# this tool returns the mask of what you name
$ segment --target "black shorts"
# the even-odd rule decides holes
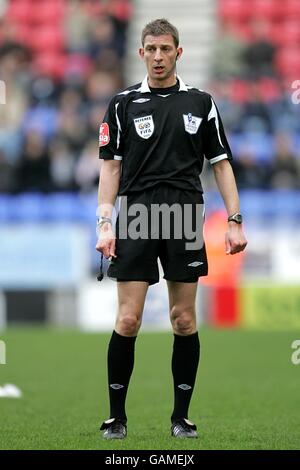
[[[159,281],[158,257],[159,258],[164,272],[164,279],[179,282],[196,282],[198,277],[207,275],[208,269],[206,252],[203,237],[203,222],[204,218],[203,199],[201,192],[180,189],[164,184],[160,184],[143,192],[139,192],[120,197],[120,208],[116,223],[116,252],[117,258],[111,259],[107,273],[108,277],[121,281],[145,281],[152,285]],[[157,217],[158,206],[162,210]],[[199,240],[195,243],[196,238],[195,232]],[[156,207],[156,211],[152,208]]]

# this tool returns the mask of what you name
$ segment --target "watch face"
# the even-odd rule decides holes
[[[240,214],[236,214],[234,215],[230,217],[229,217],[228,221],[233,221],[237,223],[238,224],[242,224],[242,215]]]

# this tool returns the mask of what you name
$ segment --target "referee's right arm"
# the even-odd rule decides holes
[[[121,172],[121,161],[115,160],[103,160],[102,163],[100,172],[98,194],[98,214],[100,222],[102,217],[112,218],[113,209],[119,188]],[[106,258],[112,257],[116,257],[115,248],[115,236],[110,222],[104,222],[100,227],[98,240],[96,246],[96,250],[102,252]]]
[[[122,135],[120,121],[117,111],[119,106],[114,97],[110,103],[108,109],[100,126],[99,137],[99,156],[102,162],[100,171],[98,195],[98,207],[97,214],[99,218],[98,226],[99,230],[98,235],[98,241],[96,245],[96,249],[101,252],[107,258],[111,257],[116,257],[115,248],[115,235],[112,228],[112,223],[101,218],[107,218],[111,220],[116,199],[119,189],[121,174],[122,152]]]

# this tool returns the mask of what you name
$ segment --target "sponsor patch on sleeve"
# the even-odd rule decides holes
[[[110,141],[109,125],[107,123],[103,123],[100,125],[99,134],[99,146],[102,147],[108,145],[108,144]]]

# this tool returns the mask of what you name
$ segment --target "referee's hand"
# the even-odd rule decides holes
[[[96,246],[96,250],[100,252],[101,253],[107,258],[111,257],[116,258],[116,252],[115,254],[116,246],[116,238],[111,226],[111,224],[107,223],[105,223],[101,228]]]
[[[226,253],[227,255],[231,254],[232,255],[238,253],[242,251],[246,248],[248,242],[247,241],[243,232],[241,225],[239,225],[234,222],[230,222],[228,230],[225,235],[225,241]]]

